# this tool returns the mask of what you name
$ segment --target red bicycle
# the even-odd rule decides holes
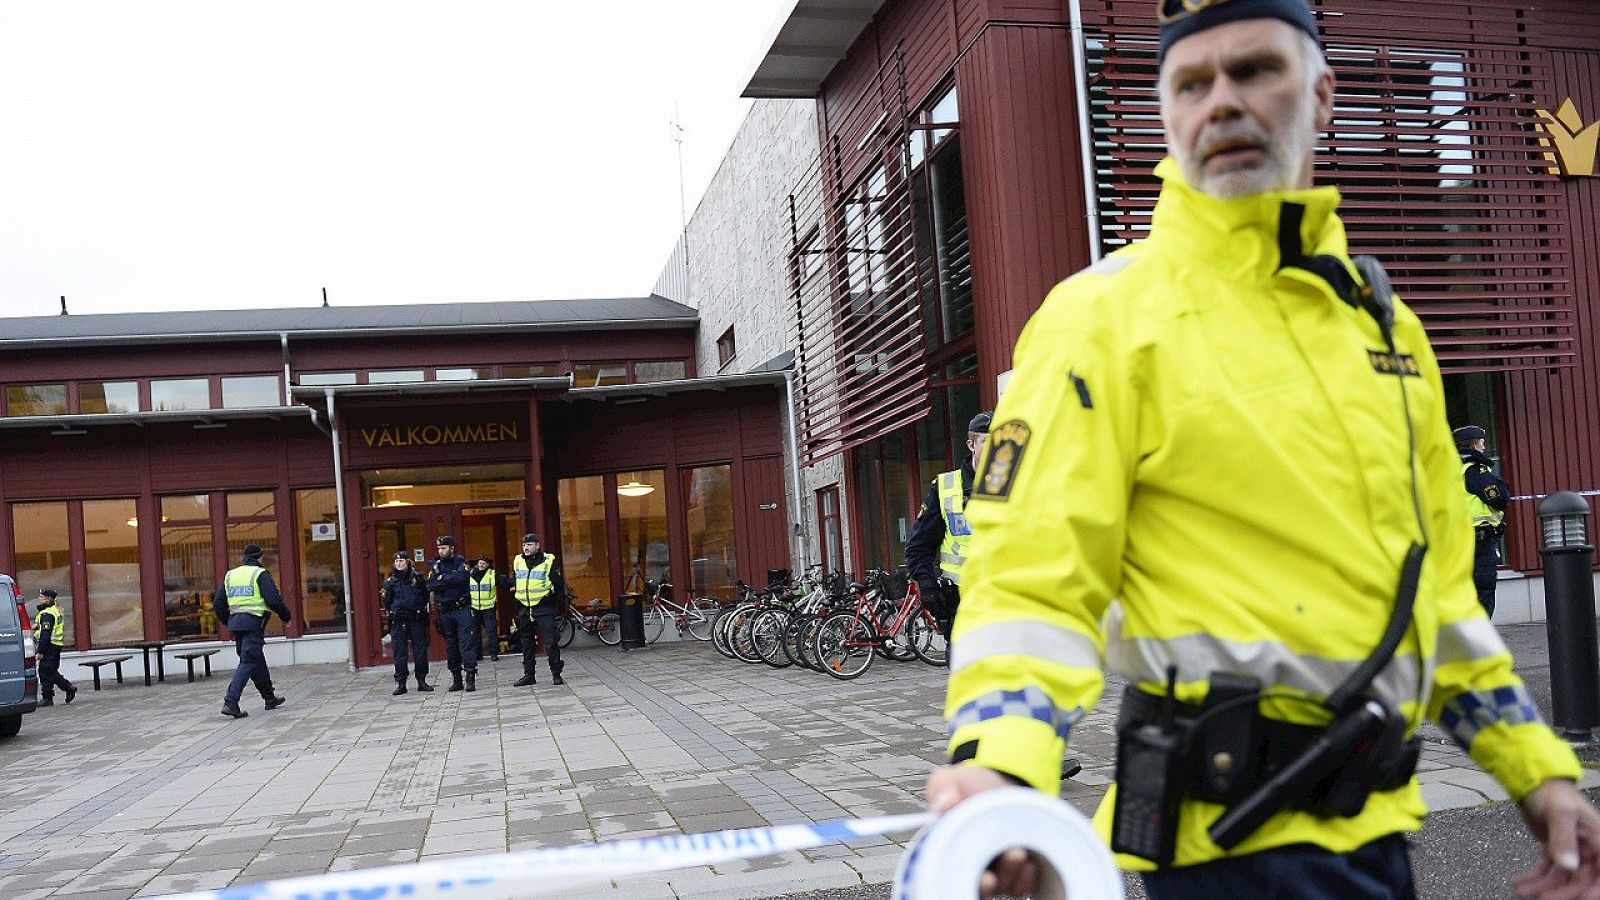
[[[915,582],[911,581],[899,603],[892,599],[889,573],[873,569],[864,581],[850,586],[856,599],[853,609],[839,611],[826,616],[816,630],[813,649],[823,671],[844,681],[857,678],[871,666],[874,657],[880,654],[896,660],[908,660],[914,657],[934,666],[946,666],[948,659],[948,642],[935,617],[921,605],[920,593]]]

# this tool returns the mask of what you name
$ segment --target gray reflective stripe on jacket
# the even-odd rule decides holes
[[[964,633],[951,644],[949,655],[950,669],[953,673],[988,658],[1000,656],[1023,655],[1067,666],[1100,670],[1101,664],[1100,653],[1093,640],[1085,635],[1066,628],[1039,622],[1021,620],[989,624]]]

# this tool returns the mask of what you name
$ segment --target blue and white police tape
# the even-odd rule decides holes
[[[162,900],[501,900],[571,894],[576,889],[605,887],[615,879],[743,860],[852,840],[923,829],[901,861],[894,896],[908,900],[975,896],[978,876],[1000,850],[1020,845],[1036,852],[1044,864],[1046,888],[1053,884],[1057,893],[1035,893],[1040,900],[1063,898],[1062,885],[1075,900],[1121,900],[1121,884],[1110,855],[1082,817],[1061,801],[1020,788],[989,792],[967,801],[937,820],[926,813],[685,835],[670,835],[340,872],[174,895]],[[964,883],[971,887],[952,892],[950,887]]]
[[[1111,854],[1085,817],[1061,801],[1022,787],[991,790],[965,800],[920,831],[901,858],[894,881],[894,900],[939,900],[974,897],[979,878],[994,857],[1018,845],[1032,852],[1040,872],[1039,886],[1030,896],[1038,900],[1120,900],[1124,896],[1122,879]]]

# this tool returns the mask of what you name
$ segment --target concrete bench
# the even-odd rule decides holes
[[[123,677],[122,664],[133,658],[133,653],[115,656],[103,657],[79,662],[78,665],[91,668],[93,672],[93,682],[95,691],[101,690],[101,667],[108,665],[115,665],[116,679],[119,684],[123,683]]]
[[[213,648],[209,649],[197,650],[178,653],[174,653],[175,658],[183,660],[187,663],[188,682],[192,684],[195,680],[195,663],[198,659],[204,663],[204,675],[209,678],[212,674],[210,660],[211,656],[220,652],[220,648]]]

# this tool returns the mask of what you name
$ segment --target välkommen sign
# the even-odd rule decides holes
[[[374,427],[362,427],[359,434],[367,448],[429,446],[493,443],[518,440],[520,431],[516,422],[480,422],[478,423],[441,425],[433,424],[398,424],[382,423]]]

